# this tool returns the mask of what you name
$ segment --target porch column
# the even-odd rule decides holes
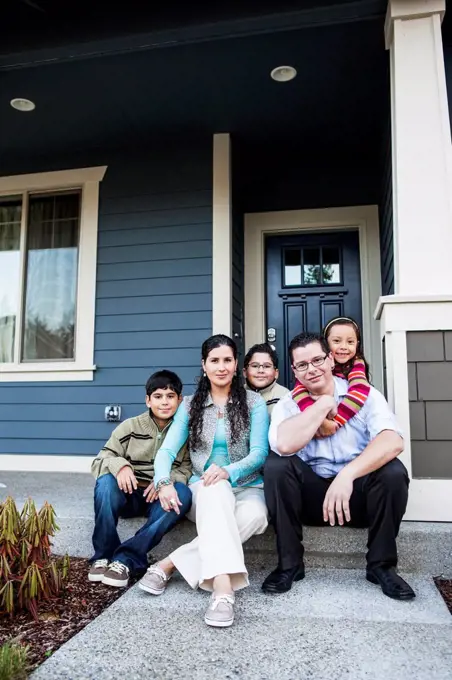
[[[452,409],[452,268],[450,264],[452,249],[452,150],[441,27],[445,11],[445,0],[390,0],[385,27],[386,47],[390,50],[392,143],[394,257],[395,293],[380,299],[375,316],[379,320],[385,359],[387,396],[404,432],[404,451],[401,457],[412,477],[406,519],[429,521],[452,521],[452,422],[450,416]]]
[[[213,138],[213,207],[212,248],[212,334],[222,333],[232,337],[232,243],[231,180],[231,159],[230,134],[215,134]]]
[[[441,24],[445,11],[445,0],[389,0],[385,30],[386,46],[390,51],[392,120],[394,242],[395,292],[399,294],[452,293],[452,269],[450,262],[452,247],[452,149],[441,28]]]

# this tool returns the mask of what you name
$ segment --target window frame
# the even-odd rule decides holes
[[[77,291],[75,343],[75,360],[58,361],[20,362],[20,356],[15,356],[15,362],[0,364],[0,382],[93,381],[95,368],[94,361],[94,345],[98,222],[99,208],[99,185],[105,174],[107,166],[92,167],[50,172],[0,177],[0,197],[22,196],[22,214],[20,244],[21,262],[19,292],[19,320],[16,332],[21,339],[23,328],[23,312],[25,288],[25,279],[24,275],[26,222],[28,214],[28,195],[33,192],[53,192],[72,190],[79,190],[81,194],[79,249]]]

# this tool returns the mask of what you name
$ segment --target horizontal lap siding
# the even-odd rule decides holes
[[[95,455],[115,426],[104,421],[104,407],[110,403],[121,404],[123,420],[144,410],[144,383],[152,371],[167,367],[177,371],[184,383],[186,393],[191,392],[199,371],[200,344],[211,332],[212,304],[212,244],[211,142],[207,140],[194,148],[181,150],[150,151],[144,159],[122,154],[91,158],[81,165],[109,165],[101,186],[99,227],[96,305],[95,362],[97,368],[93,382],[0,384],[0,453]],[[14,168],[10,174],[71,167],[70,163],[50,167]]]
[[[239,160],[237,157],[235,145],[233,145],[232,150],[232,261],[232,328],[233,334],[238,346],[240,363],[242,363],[245,351],[243,343],[244,327],[244,307],[245,303],[244,296],[244,220],[240,194],[240,188],[236,179],[240,176],[241,169]]]
[[[391,142],[389,130],[388,132],[386,142],[383,170],[383,181],[382,194],[380,206],[380,232],[381,266],[382,290],[382,295],[389,295],[394,293],[394,247],[393,224],[393,207],[392,174]]]

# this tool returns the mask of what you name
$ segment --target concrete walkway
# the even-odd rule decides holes
[[[264,595],[260,590],[261,581],[275,563],[274,538],[271,533],[252,539],[247,546],[246,557],[251,583],[250,589],[238,593],[235,624],[231,629],[217,630],[208,628],[202,621],[209,594],[191,591],[181,578],[175,577],[164,595],[158,598],[147,595],[135,586],[45,662],[32,676],[34,680],[115,680],[120,678],[162,680],[229,680],[237,677],[243,680],[291,680],[308,678],[316,680],[450,680],[452,676],[452,619],[430,576],[450,568],[452,525],[431,524],[424,526],[406,523],[401,532],[400,543],[403,574],[416,590],[417,598],[412,602],[396,602],[384,596],[379,588],[364,579],[365,532],[348,529],[331,530],[327,529],[307,530],[306,536],[309,549],[307,577],[286,594],[274,597]],[[85,475],[0,473],[0,480],[7,488],[0,488],[0,500],[11,493],[20,505],[29,494],[40,505],[46,498],[55,505],[61,530],[55,540],[55,551],[85,556],[91,553],[93,479]],[[156,554],[163,554],[193,536],[193,527],[189,522],[180,524],[162,543]],[[139,522],[123,522],[120,532],[126,537]]]
[[[92,623],[60,649],[33,674],[33,680],[114,680],[126,677],[130,680],[146,678],[158,680],[224,680],[234,678],[246,680],[290,680],[309,678],[317,680],[450,680],[452,668],[452,619],[430,578],[406,574],[419,596],[412,603],[397,603],[383,596],[378,588],[366,582],[361,571],[314,569],[287,594],[274,597],[260,593],[262,574],[252,570],[250,588],[238,594],[235,625],[229,629],[210,629],[203,623],[203,614],[208,602],[208,595],[201,592],[193,593],[181,579],[173,579],[163,597],[151,597],[135,586]]]

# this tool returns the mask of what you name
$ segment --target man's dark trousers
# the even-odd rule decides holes
[[[264,467],[264,485],[265,497],[271,519],[277,535],[277,547],[279,559],[279,569],[286,570],[298,566],[303,559],[304,555],[302,525],[327,526],[323,519],[323,504],[326,493],[334,478],[326,479],[315,474],[309,465],[305,463],[297,456],[280,456],[271,451]],[[396,537],[407,505],[409,480],[406,469],[399,459],[394,459],[378,470],[355,480],[350,501],[351,522],[345,524],[355,527],[369,527],[367,561],[368,567],[395,567],[397,563]]]

